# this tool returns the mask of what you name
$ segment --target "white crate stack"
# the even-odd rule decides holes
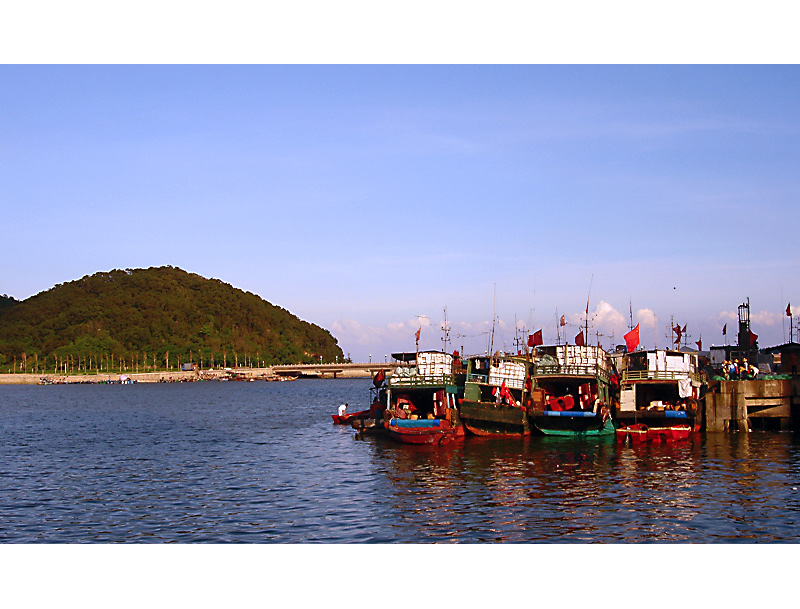
[[[588,346],[564,345],[557,348],[557,358],[561,366],[567,368],[577,368],[590,371],[595,370],[609,370],[609,360],[606,353],[602,348],[594,346]]]
[[[490,367],[489,378],[489,385],[500,387],[505,379],[508,388],[523,389],[525,380],[525,364],[518,362],[506,361],[502,361]]]
[[[425,377],[439,377],[452,374],[453,357],[450,354],[437,352],[422,352],[418,354],[417,364],[418,374]]]

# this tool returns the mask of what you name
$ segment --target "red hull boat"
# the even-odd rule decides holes
[[[634,444],[645,443],[648,441],[648,427],[643,424],[635,424],[623,427],[616,430],[616,439],[618,443],[623,443],[627,441]]]
[[[687,439],[692,429],[688,426],[675,426],[671,427],[652,427],[648,429],[648,439],[652,442],[667,442],[677,440]]]
[[[692,427],[687,425],[674,426],[668,427],[649,427],[643,424],[634,424],[616,429],[616,436],[617,442],[622,443],[627,441],[633,444],[652,442],[658,443],[678,440],[687,439],[692,431]]]
[[[386,426],[389,436],[393,439],[402,443],[438,445],[464,438],[465,434],[463,426],[452,426],[447,420],[433,419],[407,420],[392,418]]]
[[[333,424],[351,424],[353,420],[358,419],[364,419],[369,418],[370,414],[370,410],[366,410],[358,412],[341,415],[332,415]]]

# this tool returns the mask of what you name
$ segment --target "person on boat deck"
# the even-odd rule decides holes
[[[747,359],[743,359],[741,371],[743,379],[755,379],[759,371],[757,367],[749,364]]]
[[[731,380],[739,380],[739,371],[738,360],[734,360],[729,369],[729,375]]]
[[[344,416],[346,412],[348,405],[347,403],[340,405],[338,409],[338,415],[340,416]]]

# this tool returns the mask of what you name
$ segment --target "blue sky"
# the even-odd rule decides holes
[[[414,331],[423,326],[420,348],[439,348],[445,306],[454,344],[469,353],[485,351],[494,308],[498,316],[494,346],[511,348],[515,323],[529,331],[543,328],[546,343],[554,341],[557,316],[566,315],[570,339],[577,334],[588,296],[592,342],[620,344],[632,312],[645,346],[665,346],[671,318],[706,347],[723,343],[722,326],[728,323],[728,341],[735,340],[736,307],[750,297],[753,330],[764,347],[788,340],[787,303],[800,312],[800,262],[795,244],[800,173],[800,69],[796,66],[501,66],[341,66],[62,66],[0,65],[0,183],[5,261],[0,277],[0,292],[23,299],[61,283],[103,270],[171,265],[242,288],[330,330],[354,360],[379,360],[394,351],[414,348]]]

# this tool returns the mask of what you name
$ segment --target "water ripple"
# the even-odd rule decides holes
[[[519,441],[469,439],[462,444],[436,448],[395,445],[377,437],[355,442],[352,429],[332,426],[330,417],[339,403],[362,404],[368,400],[369,380],[272,383],[106,386],[0,387],[0,541],[11,543],[581,543],[666,543],[797,542],[800,535],[800,444],[792,434],[709,435],[673,445],[626,447],[607,442],[531,438]]]

